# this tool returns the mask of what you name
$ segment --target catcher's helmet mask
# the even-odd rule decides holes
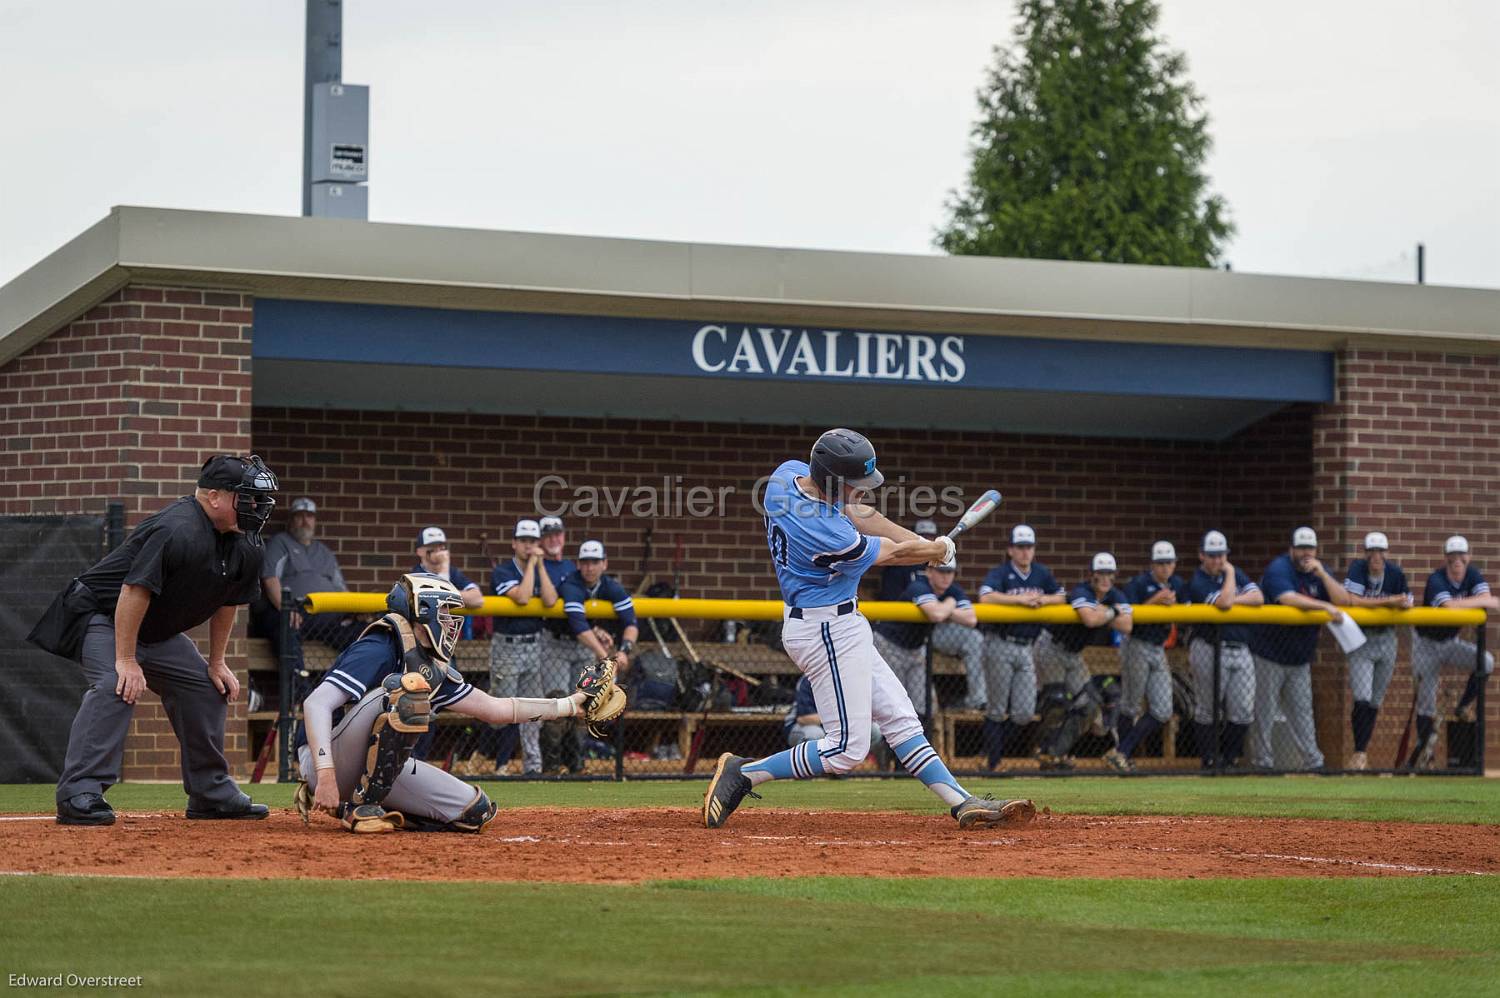
[[[387,607],[405,617],[414,627],[425,630],[431,642],[430,654],[433,659],[445,664],[450,661],[462,628],[462,618],[448,611],[463,605],[463,595],[449,582],[431,573],[411,573],[401,577],[387,596]]]
[[[834,428],[823,433],[814,444],[809,458],[810,478],[825,496],[834,500],[842,499],[844,486],[867,492],[877,489],[884,483],[884,475],[876,468],[876,455],[873,445],[860,433],[844,428]]]
[[[257,454],[243,455],[213,455],[205,461],[200,471],[199,486],[234,492],[237,527],[255,543],[261,542],[260,532],[270,517],[276,503],[272,494],[280,488],[277,478]],[[235,461],[241,466],[237,482],[225,481],[224,474],[231,474]]]

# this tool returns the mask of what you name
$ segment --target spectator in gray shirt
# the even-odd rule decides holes
[[[266,541],[261,580],[266,602],[259,607],[259,629],[270,638],[274,652],[281,654],[279,618],[285,595],[301,597],[314,592],[341,592],[349,590],[332,549],[316,538],[316,505],[311,498],[301,497],[292,501],[288,529]],[[363,627],[360,621],[345,614],[293,614],[293,622],[303,639],[319,639],[340,652],[355,641]]]

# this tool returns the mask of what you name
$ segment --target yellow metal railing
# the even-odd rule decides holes
[[[1237,607],[1225,611],[1204,604],[1172,606],[1134,606],[1133,617],[1139,623],[1248,623],[1298,625],[1322,624],[1330,618],[1324,611],[1307,611],[1285,606]],[[639,617],[726,620],[780,620],[785,605],[776,600],[635,598],[635,610]],[[1466,626],[1484,624],[1487,615],[1483,609],[1394,608],[1349,608],[1348,615],[1361,625]],[[974,608],[982,623],[1077,623],[1077,612],[1067,605],[1032,608],[979,604]],[[384,593],[313,593],[304,598],[307,611],[313,613],[379,613],[385,609]],[[486,597],[481,607],[459,612],[476,616],[531,616],[557,618],[565,616],[561,602],[547,609],[536,599],[523,606],[503,597]],[[921,610],[910,602],[861,602],[859,611],[870,620],[926,622]],[[584,613],[590,618],[612,618],[617,615],[608,601],[588,601]]]

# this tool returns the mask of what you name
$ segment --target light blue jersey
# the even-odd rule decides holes
[[[764,498],[767,539],[784,602],[791,607],[807,608],[834,605],[854,599],[861,576],[873,565],[880,553],[881,538],[861,535],[843,512],[841,503],[814,499],[797,487],[796,477],[809,475],[809,463],[793,460],[778,466],[766,488]]]

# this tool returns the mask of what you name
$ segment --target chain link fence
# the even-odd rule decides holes
[[[1109,626],[1083,628],[1072,608],[979,607],[980,626],[928,625],[909,603],[865,603],[877,649],[911,699],[931,742],[956,774],[1328,772],[1345,770],[1483,773],[1484,680],[1494,660],[1484,647],[1483,611],[1355,610],[1357,646],[1345,653],[1325,617],[1286,607],[1238,607],[1226,613],[1202,606],[1136,607],[1130,634]],[[573,720],[489,727],[449,710],[419,746],[420,757],[469,778],[676,778],[707,775],[721,751],[757,758],[826,733],[809,688],[781,646],[780,604],[763,601],[637,600],[641,635],[622,681],[631,699],[626,715],[600,739]],[[265,650],[251,664],[256,690],[274,689],[252,714],[252,735],[269,747],[280,731],[280,778],[288,778],[285,749],[300,701],[372,617],[340,607],[379,608],[380,596],[320,593],[307,610],[280,614],[279,660]],[[591,656],[556,618],[531,635],[492,634],[486,614],[542,613],[539,604],[522,611],[492,599],[467,622],[454,661],[468,682],[497,696],[563,696]],[[898,771],[882,739],[872,736],[873,750],[856,775]],[[590,604],[588,614],[607,629],[613,612],[607,604]]]

